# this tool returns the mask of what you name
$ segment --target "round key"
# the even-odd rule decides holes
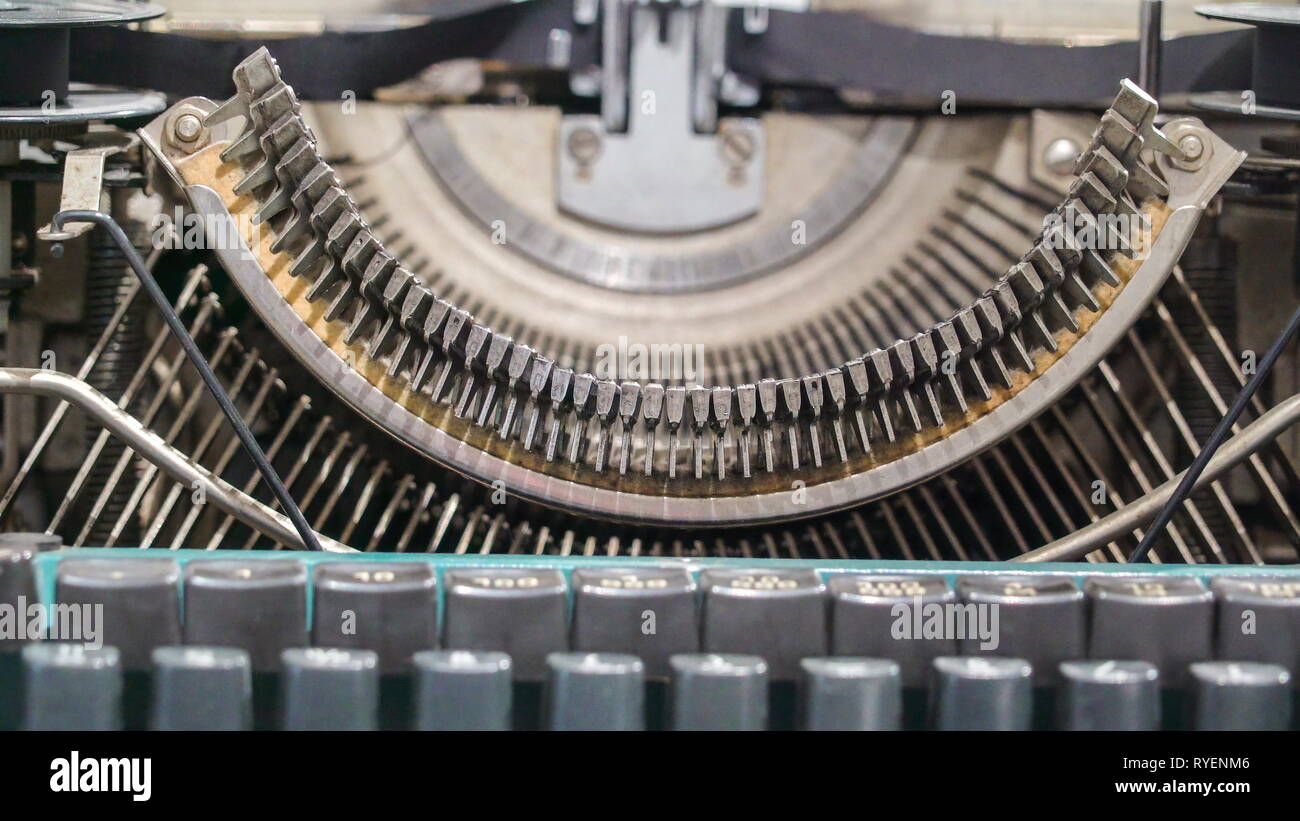
[[[248,652],[239,649],[173,646],[156,648],[152,653],[153,669],[151,729],[163,731],[203,730],[208,731],[250,730],[252,725],[251,663]]]
[[[647,677],[665,680],[669,674],[668,659],[673,654],[697,652],[699,648],[696,584],[688,572],[681,568],[633,567],[578,568],[571,574],[574,591],[572,642],[574,650],[624,653],[636,656],[645,664]]]
[[[124,668],[131,670],[148,670],[155,647],[181,644],[179,589],[180,566],[172,559],[69,559],[59,562],[56,578],[56,598],[59,603],[99,609],[103,643],[114,646],[119,650]]]
[[[1300,669],[1300,578],[1253,576],[1249,577],[1217,577],[1210,584],[1217,601],[1216,655],[1219,659],[1271,663],[1283,666],[1294,676]]]
[[[376,729],[378,705],[378,656],[373,651],[317,648],[294,648],[283,651],[283,724],[285,730],[336,730],[359,731]]]
[[[962,655],[988,655],[1022,658],[1030,662],[1035,672],[1035,683],[1040,686],[1052,684],[1062,661],[1087,657],[1085,593],[1068,577],[1043,574],[1007,575],[968,576],[957,580],[957,591],[962,603],[975,605],[976,610],[965,619],[961,649]]]
[[[755,656],[707,654],[682,654],[669,658],[672,671],[671,726],[677,730],[742,730],[749,731],[766,729],[768,670],[766,662]]]
[[[330,562],[317,565],[314,573],[313,646],[369,649],[379,654],[382,672],[398,673],[410,671],[410,658],[415,652],[434,647],[437,639],[436,580],[431,566],[423,562]]]
[[[1032,667],[1027,661],[1018,658],[981,657],[941,657],[934,661],[935,678],[932,711],[935,728],[941,730],[1029,730],[1032,718]]]
[[[250,560],[197,560],[188,563],[185,569],[184,610],[184,637],[186,645],[239,647],[249,652],[254,672],[274,671],[278,668],[283,650],[307,645],[306,602],[306,568],[297,560]]]
[[[638,658],[626,654],[600,653],[553,653],[547,656],[549,671],[546,698],[547,726],[553,730],[642,730],[645,726],[644,684],[644,666]]]
[[[794,681],[798,676],[798,663],[801,658],[827,655],[827,621],[826,588],[817,572],[809,569],[777,570],[709,569],[701,574],[700,585],[703,591],[702,649],[708,652],[750,654],[765,658],[773,680]]]
[[[443,646],[450,649],[492,650],[509,653],[517,679],[542,682],[546,675],[546,654],[568,650],[568,589],[563,575],[554,569],[492,568],[448,570],[444,576],[445,589]]]
[[[450,650],[446,651],[421,651],[412,656],[417,676],[416,713],[415,729],[429,731],[501,731],[510,729],[512,700],[511,679],[512,665],[508,654],[495,651]]]
[[[924,688],[929,680],[933,660],[938,657],[958,654],[958,645],[954,636],[928,637],[922,619],[927,609],[942,610],[956,603],[956,595],[944,577],[939,575],[881,575],[835,574],[830,578],[832,636],[831,655],[893,659],[900,664],[903,687]]]
[[[42,532],[11,532],[7,533],[0,533],[0,548],[13,548],[23,550],[30,550],[35,553],[52,551],[61,549],[63,545],[62,538],[55,534],[49,534]]]
[[[901,730],[902,700],[901,668],[899,664],[891,660],[843,657],[839,658],[811,658],[802,660],[802,728],[807,730]]]
[[[1267,730],[1277,731],[1289,729],[1292,714],[1290,676],[1286,669],[1278,665],[1264,663],[1215,661],[1191,664],[1190,673],[1195,685],[1195,729],[1236,731]]]
[[[1181,688],[1185,685],[1187,668],[1190,663],[1212,658],[1214,600],[1212,595],[1197,578],[1182,576],[1128,576],[1100,575],[1085,582],[1085,591],[1091,602],[1091,623],[1089,656],[1096,659],[1144,660],[1152,663],[1160,670],[1162,687]]]
[[[1160,729],[1160,694],[1158,669],[1150,663],[1137,661],[1070,661],[1059,664],[1064,690],[1061,725],[1066,730],[1115,730],[1146,731]]]
[[[55,642],[38,642],[27,645],[22,652],[25,674],[25,728],[37,731],[108,731],[121,729],[122,668],[118,651],[111,647],[92,648],[79,644]]]

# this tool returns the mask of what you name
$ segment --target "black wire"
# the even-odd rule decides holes
[[[69,210],[57,213],[53,219],[53,226],[60,231],[67,222],[92,222],[107,229],[115,242],[120,248],[146,292],[153,301],[234,429],[241,443],[295,527],[304,546],[309,550],[320,551],[321,547],[299,507],[290,495],[226,392],[213,373],[207,361],[169,303],[167,298],[121,227],[111,216],[102,212],[89,210]]]
[[[1171,496],[1146,532],[1142,541],[1129,558],[1130,563],[1140,562],[1146,558],[1158,536],[1168,524],[1174,513],[1183,502],[1217,450],[1226,439],[1236,421],[1272,368],[1275,362],[1300,330],[1300,306],[1291,317],[1287,325],[1259,363],[1253,376],[1239,392],[1225,415],[1209,437]]]

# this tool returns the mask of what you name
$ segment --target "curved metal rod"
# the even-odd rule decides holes
[[[98,225],[107,231],[126,259],[143,288],[155,305],[229,422],[246,452],[290,519],[303,545],[314,552],[320,550],[315,534],[221,384],[205,358],[171,306],[169,301],[119,224],[108,214],[98,211],[72,209],[58,212],[52,220],[55,230],[62,230],[67,223],[89,222]]]
[[[304,549],[303,541],[287,517],[245,494],[190,459],[85,382],[67,374],[49,370],[0,368],[0,395],[13,394],[46,396],[65,401],[97,419],[103,426],[157,466],[175,481],[190,486],[199,483],[207,496],[221,510],[239,519],[268,537],[294,548]],[[354,548],[314,533],[323,550],[331,552],[356,552]]]
[[[1240,391],[1229,408],[1195,457],[1175,492],[1160,512],[1136,549],[1129,559],[1130,563],[1142,561],[1150,551],[1159,535],[1169,523],[1176,510],[1187,497],[1216,450],[1220,447],[1250,400],[1271,371],[1277,359],[1300,331],[1300,307],[1296,307],[1285,329],[1268,350],[1249,381]]]
[[[1045,562],[1074,561],[1141,526],[1154,518],[1173,495],[1184,475],[1185,470],[1133,502],[1097,521],[1049,544],[1012,559],[1017,562]],[[1295,394],[1277,404],[1222,445],[1208,464],[1196,482],[1193,491],[1211,483],[1264,446],[1300,420],[1300,394]]]

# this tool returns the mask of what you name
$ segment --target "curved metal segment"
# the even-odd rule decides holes
[[[606,245],[564,233],[529,215],[487,183],[460,150],[445,117],[435,110],[409,117],[408,124],[416,146],[430,171],[469,215],[485,227],[499,221],[511,227],[512,240],[504,248],[576,280],[604,288],[643,293],[685,293],[727,287],[794,263],[831,239],[882,191],[918,132],[914,117],[882,117],[862,140],[851,161],[835,184],[798,213],[808,230],[804,243],[791,243],[789,227],[783,225],[736,248],[706,253],[666,255],[635,251],[615,245]]]
[[[506,491],[540,503],[613,520],[641,523],[675,522],[692,526],[774,522],[829,512],[892,494],[938,474],[997,443],[1054,403],[1101,360],[1158,292],[1189,242],[1202,210],[1186,204],[1171,214],[1143,266],[1102,316],[1061,359],[1014,396],[971,425],[906,456],[860,474],[809,486],[795,486],[783,492],[734,497],[693,498],[645,495],[607,489],[542,474],[480,450],[409,411],[371,383],[303,324],[299,316],[280,294],[247,247],[220,249],[216,252],[224,268],[280,341],[321,381],[347,403],[413,449],[466,476],[487,485],[502,481]],[[227,219],[226,236],[239,235],[219,194],[206,186],[189,186],[186,192],[207,226]]]
[[[1183,119],[1155,128],[1156,102],[1126,80],[1078,163],[1076,183],[1030,251],[974,303],[943,323],[826,372],[734,387],[685,387],[612,381],[562,368],[434,295],[384,249],[320,153],[273,61],[264,49],[247,60],[240,93],[207,117],[210,126],[242,113],[249,123],[222,151],[223,171],[192,165],[186,189],[222,262],[268,327],[313,374],[366,417],[433,461],[536,502],[606,519],[697,527],[782,521],[816,515],[891,494],[942,472],[998,442],[1059,399],[1099,362],[1156,294],[1185,248],[1208,202],[1244,157],[1195,120]],[[228,207],[271,227],[274,241],[247,248]],[[1153,243],[1132,243],[1109,226],[1148,215],[1159,226]],[[628,474],[629,436],[636,431],[645,471]],[[615,423],[624,431],[617,476],[609,469]],[[1077,222],[1116,244],[1089,244],[1076,235]],[[688,466],[680,465],[678,438],[683,429],[689,441]],[[143,133],[154,151],[163,117]],[[751,471],[751,433],[756,433],[760,466]],[[1158,170],[1142,159],[1143,148],[1156,148]],[[540,423],[546,456],[533,451]]]

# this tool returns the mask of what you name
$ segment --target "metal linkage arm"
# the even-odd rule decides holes
[[[119,224],[109,214],[91,210],[66,210],[54,215],[53,227],[61,231],[66,223],[94,223],[107,230],[126,258],[130,266],[215,399],[234,429],[244,449],[254,463],[292,523],[304,546],[309,550],[320,551],[322,547],[299,507],[287,491],[277,473],[223,387],[217,379],[205,358],[171,306],[165,295]]]

